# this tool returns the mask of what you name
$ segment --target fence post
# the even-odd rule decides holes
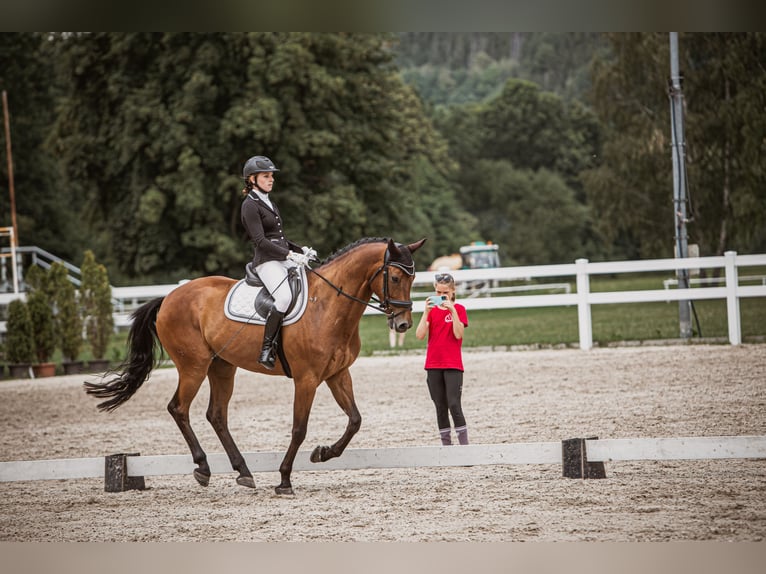
[[[576,260],[576,280],[578,304],[578,317],[580,348],[583,350],[590,350],[593,345],[591,311],[589,301],[589,277],[587,268],[588,260],[582,258]]]
[[[105,492],[121,492],[129,490],[145,490],[145,481],[143,476],[128,476],[127,461],[127,456],[139,456],[139,453],[121,454],[109,455],[105,457]]]
[[[736,264],[736,251],[728,251],[724,253],[725,261],[725,266],[727,313],[729,337],[729,341],[731,345],[737,345],[741,344],[741,324],[740,307],[738,295],[738,270]]]
[[[562,441],[562,475],[566,478],[572,478],[593,479],[606,478],[605,467],[603,461],[591,462],[587,460],[586,440],[597,440],[598,437],[590,437],[586,438],[581,438],[567,439]]]

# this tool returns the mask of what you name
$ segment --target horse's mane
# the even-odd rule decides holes
[[[379,237],[366,237],[358,240],[334,252],[320,263],[320,267],[327,264],[362,245],[373,243],[388,243],[389,238]]]

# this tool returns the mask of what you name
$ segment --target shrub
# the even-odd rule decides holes
[[[94,358],[99,359],[105,358],[110,339],[114,330],[113,309],[111,291],[106,268],[96,262],[92,251],[86,250],[81,270],[82,275],[81,292],[83,306],[86,317],[86,331]]]
[[[27,303],[32,326],[32,334],[34,342],[35,353],[38,363],[48,363],[56,347],[53,314],[50,300],[46,292],[42,289],[37,289],[28,295]]]
[[[27,304],[23,300],[17,299],[10,302],[8,306],[8,312],[6,340],[5,344],[7,360],[11,363],[19,364],[30,363],[34,360],[34,344],[31,320]]]
[[[73,361],[77,360],[84,342],[82,335],[83,321],[77,299],[77,292],[69,277],[67,270],[61,263],[54,262],[49,269],[49,282],[54,304],[54,314],[55,334],[65,361]]]

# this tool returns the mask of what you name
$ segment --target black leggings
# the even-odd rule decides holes
[[[449,414],[451,414],[455,428],[465,426],[466,422],[462,410],[461,400],[463,379],[463,371],[455,369],[427,369],[427,382],[430,396],[434,403],[436,410],[437,421],[439,430],[450,428]]]

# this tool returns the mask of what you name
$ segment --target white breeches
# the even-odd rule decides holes
[[[274,306],[276,310],[282,313],[286,312],[291,301],[292,296],[287,278],[288,269],[296,266],[294,262],[285,260],[286,261],[268,261],[261,264],[256,267],[258,275],[266,288],[274,299]]]

